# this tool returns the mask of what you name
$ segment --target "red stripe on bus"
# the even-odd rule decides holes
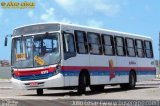
[[[123,71],[121,70],[126,71],[131,71],[129,70],[133,69],[137,71],[152,71],[156,70],[155,67],[115,67],[114,69],[117,71]]]
[[[61,69],[61,71],[79,71],[83,69],[87,69],[89,71],[107,71],[111,70],[118,71],[131,71],[129,70],[133,69],[137,71],[155,71],[155,68],[153,67],[112,67],[114,68],[106,67],[98,67],[92,66],[94,67],[88,66],[62,66]],[[56,67],[51,67],[53,68],[42,69],[30,71],[26,70],[21,71],[20,68],[18,71],[14,71],[14,74],[17,76],[23,76],[32,75],[43,74],[40,72],[47,70],[48,70],[48,73],[53,72],[54,72],[55,68]]]
[[[120,71],[130,71],[132,69],[140,71],[152,71],[156,70],[155,67],[111,67],[113,68],[107,67],[96,67],[92,66],[94,67],[88,66],[62,66],[61,69],[63,71],[71,71],[71,70],[75,71],[79,71],[83,69],[85,69],[90,71],[94,70],[92,71],[107,71],[111,70]]]
[[[45,71],[48,71],[48,73],[54,72],[55,68],[54,67],[47,69],[43,69],[32,71],[26,71],[28,70],[24,71],[19,71],[21,70],[17,71],[14,71],[15,76],[22,76],[35,75],[42,74],[44,70]]]
[[[62,65],[61,70],[65,70],[63,71],[68,70],[79,70],[86,69],[90,71],[93,70],[98,70],[96,71],[101,70],[109,70],[111,68],[107,67],[98,67],[84,66],[63,66]]]

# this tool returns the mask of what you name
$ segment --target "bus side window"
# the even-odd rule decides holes
[[[138,39],[136,41],[136,49],[138,57],[144,57],[145,55],[143,44],[143,41]]]
[[[64,59],[67,59],[76,55],[75,48],[74,39],[73,34],[69,33],[64,33],[63,36],[63,40],[64,54]]]
[[[135,57],[136,56],[134,43],[134,39],[130,38],[127,38],[125,39],[126,43],[127,55],[130,57]]]
[[[147,58],[153,58],[153,52],[152,45],[151,41],[144,41],[144,43],[146,55]]]
[[[115,55],[114,46],[113,36],[112,35],[102,34],[102,38],[103,50],[105,55]]]
[[[125,56],[126,54],[125,49],[124,38],[122,37],[116,36],[115,38],[116,52],[118,56]]]
[[[75,31],[75,35],[76,43],[77,53],[83,54],[87,54],[88,52],[88,46],[87,42],[86,33],[83,31]]]
[[[100,38],[100,35],[97,33],[88,32],[87,35],[89,45],[89,49],[91,54],[101,55],[102,54],[102,50]]]

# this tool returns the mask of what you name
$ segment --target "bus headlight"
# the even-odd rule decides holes
[[[16,75],[13,69],[11,71],[11,76],[14,78],[16,78]]]
[[[60,65],[57,65],[54,72],[54,75],[58,74],[60,71]]]

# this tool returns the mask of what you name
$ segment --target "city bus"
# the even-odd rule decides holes
[[[11,55],[12,75],[11,80],[14,88],[17,89],[36,90],[37,95],[44,95],[43,89],[77,89],[78,94],[83,94],[86,92],[86,88],[89,87],[91,91],[102,91],[106,85],[120,85],[121,88],[126,89],[134,89],[136,85],[136,82],[141,81],[150,80],[154,79],[156,75],[156,71],[154,63],[154,55],[153,51],[152,38],[140,35],[135,34],[103,29],[71,24],[62,23],[56,22],[58,23],[42,23],[22,26],[14,29],[12,37]],[[5,42],[7,45],[7,38]]]

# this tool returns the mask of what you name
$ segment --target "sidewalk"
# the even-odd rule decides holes
[[[160,78],[155,78],[157,79],[153,79],[153,81],[160,81]]]
[[[4,83],[7,82],[5,83],[9,82],[7,83],[11,82],[10,79],[0,79],[0,83]]]

